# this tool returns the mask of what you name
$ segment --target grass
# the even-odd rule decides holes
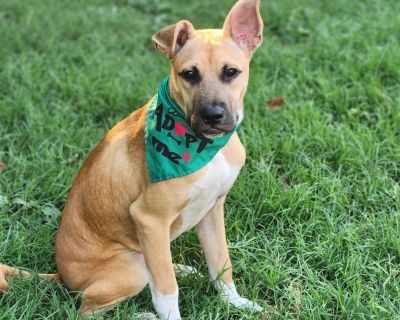
[[[264,45],[254,56],[246,104],[246,118],[239,132],[247,151],[247,163],[228,198],[226,212],[227,231],[237,286],[241,293],[263,303],[266,310],[263,315],[250,315],[222,305],[206,279],[192,277],[179,279],[181,312],[186,319],[400,319],[400,305],[400,4],[398,0],[279,1],[262,2],[262,14],[266,24]],[[6,168],[0,173],[0,261],[39,272],[54,271],[54,237],[67,194],[78,168],[88,153],[110,127],[149,99],[168,70],[168,61],[151,47],[150,36],[162,27],[183,18],[190,19],[197,28],[220,26],[233,1],[182,1],[133,0],[101,1],[1,0],[0,5],[0,160]],[[0,319],[76,319],[80,299],[64,287],[35,280],[12,280],[12,293],[0,297]],[[189,232],[172,244],[175,261],[196,266],[205,274],[206,267],[194,232]],[[106,315],[110,319],[132,319],[136,310],[152,310],[149,290],[145,291]],[[273,113],[264,102],[278,95],[286,97],[283,108]]]

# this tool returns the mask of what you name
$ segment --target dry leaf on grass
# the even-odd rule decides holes
[[[282,96],[278,96],[268,101],[267,102],[267,106],[273,111],[279,110],[282,106],[284,102],[284,97]]]
[[[0,174],[3,170],[4,172],[5,167],[4,163],[0,161]]]
[[[284,189],[287,190],[290,188],[291,184],[289,178],[287,176],[283,176],[281,179]]]

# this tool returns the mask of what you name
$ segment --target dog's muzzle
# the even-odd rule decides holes
[[[191,121],[193,130],[199,135],[210,136],[221,136],[234,130],[236,126],[236,118],[227,108],[225,103],[221,102],[216,102],[209,105],[201,105],[197,108],[195,108]]]

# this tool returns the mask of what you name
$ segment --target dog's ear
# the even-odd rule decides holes
[[[168,26],[162,29],[158,32],[153,35],[152,40],[153,43],[156,48],[170,59],[181,49],[189,38],[193,35],[194,29],[192,25],[188,20],[182,20],[177,23],[173,25]]]
[[[244,50],[251,54],[258,48],[262,42],[263,36],[263,22],[259,10],[260,0],[239,0],[233,7],[225,20],[223,28],[225,36],[229,36]]]

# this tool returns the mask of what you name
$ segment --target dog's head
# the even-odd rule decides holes
[[[259,11],[259,0],[239,0],[232,8],[225,21],[223,29],[217,29],[195,30],[189,21],[183,20],[174,25],[168,26],[156,33],[152,38],[155,47],[171,60],[172,68],[170,78],[171,94],[184,111],[191,126],[196,133],[208,137],[216,137],[232,131],[243,118],[243,98],[247,87],[249,74],[249,64],[252,54],[262,42],[262,35],[263,23]]]

